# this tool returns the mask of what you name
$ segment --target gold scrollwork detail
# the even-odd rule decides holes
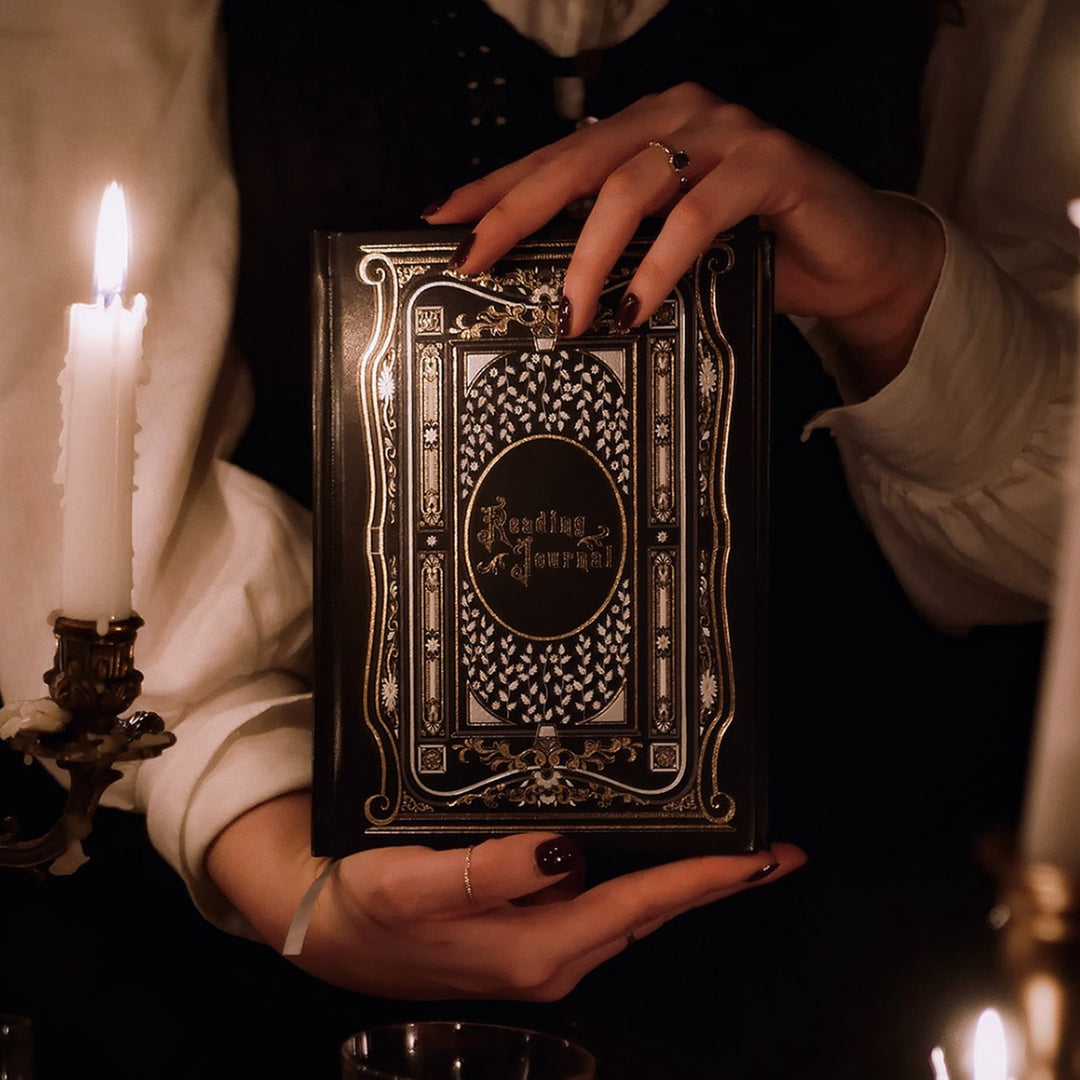
[[[736,811],[736,801],[733,796],[725,792],[716,792],[710,800],[710,807],[713,812],[713,821],[718,824],[727,824],[734,818]]]
[[[464,313],[457,316],[451,332],[463,340],[475,340],[485,336],[506,336],[513,322],[536,336],[555,336],[557,332],[558,314],[564,270],[553,268],[534,268],[518,267],[505,274],[495,275],[484,273],[472,276],[470,280],[474,285],[500,295],[498,301],[477,314],[471,322]]]
[[[693,789],[687,791],[679,798],[663,804],[662,813],[667,816],[673,816],[681,818],[687,815],[700,816],[701,806],[697,791]]]
[[[717,276],[730,272],[734,267],[736,258],[734,249],[730,242],[730,234],[725,234],[716,239],[714,249],[707,261],[707,270]]]
[[[429,343],[419,345],[417,371],[419,405],[418,458],[419,480],[419,510],[422,527],[439,528],[443,523],[443,503],[444,499],[442,407],[443,401],[443,354],[441,344]]]
[[[724,688],[723,674],[715,646],[718,637],[713,622],[715,611],[710,601],[714,586],[710,574],[710,564],[703,552],[699,557],[699,572],[698,581],[700,600],[699,604],[698,651],[699,682],[698,695],[699,712],[698,721],[700,733],[706,730],[720,714]]]
[[[717,354],[706,337],[701,333],[698,338],[698,448],[699,452],[698,469],[699,503],[701,511],[707,516],[711,516],[713,478],[715,466],[717,408],[721,376]]]
[[[365,820],[377,825],[383,825],[391,823],[397,815],[400,803],[395,801],[384,793],[378,793],[368,798],[364,803],[364,812]]]
[[[506,336],[512,322],[533,332],[546,331],[554,335],[557,329],[556,308],[544,306],[540,307],[522,303],[510,303],[505,305],[491,305],[479,313],[470,325],[464,314],[458,315],[454,325],[454,332],[463,340],[475,340],[485,336]]]
[[[629,737],[617,736],[601,739],[586,739],[580,752],[563,745],[556,735],[538,735],[531,746],[519,752],[513,751],[508,740],[473,737],[452,745],[462,762],[473,753],[495,773],[512,773],[504,780],[458,797],[450,805],[459,805],[480,802],[491,809],[504,802],[519,806],[555,807],[576,806],[591,801],[603,809],[617,802],[643,805],[645,800],[629,792],[620,791],[586,774],[603,771],[606,766],[621,756],[633,762],[643,745]]]
[[[675,558],[671,551],[649,551],[650,590],[651,652],[653,699],[650,733],[666,735],[674,733],[676,727],[677,705],[674,699],[676,690],[675,659],[677,652],[675,606],[675,589],[676,585]]]
[[[434,808],[431,804],[417,800],[408,793],[402,793],[401,806],[403,812],[411,814],[420,814],[433,812]]]
[[[390,348],[379,363],[376,381],[376,396],[380,412],[383,473],[386,486],[386,522],[393,524],[396,520],[397,482],[397,450],[395,433],[397,428],[395,371],[396,365],[396,351]]]
[[[554,306],[558,305],[566,272],[561,268],[552,266],[542,270],[538,267],[516,267],[503,274],[496,275],[486,272],[471,275],[469,280],[481,287],[500,293],[511,290],[527,295],[532,302],[537,303],[546,302]]]
[[[677,484],[677,471],[675,467],[675,449],[679,440],[676,397],[674,390],[677,380],[674,340],[666,335],[652,339],[650,348],[651,370],[649,403],[651,435],[650,454],[651,495],[650,524],[670,524],[676,520]]]
[[[390,556],[387,562],[387,593],[383,657],[378,688],[379,705],[394,732],[398,733],[400,721],[398,706],[399,702],[398,667],[398,597],[397,556]]]
[[[396,264],[397,278],[400,287],[403,287],[414,278],[428,272],[431,268],[431,264]]]
[[[678,314],[678,304],[674,297],[669,297],[660,304],[649,319],[649,327],[656,329],[676,329]]]
[[[421,721],[424,733],[430,737],[445,734],[445,722],[442,709],[444,674],[444,656],[442,628],[445,566],[443,552],[425,554],[421,560],[420,621],[422,660],[422,679],[421,696],[423,711]]]
[[[707,289],[708,302],[698,297],[698,414],[700,513],[714,524],[711,545],[700,553],[699,576],[703,592],[698,637],[700,684],[699,722],[702,742],[701,765],[698,774],[704,812],[722,825],[735,815],[734,799],[718,789],[720,749],[736,711],[731,639],[727,613],[727,575],[731,529],[725,480],[727,468],[736,372],[735,356],[723,330],[722,320],[716,306],[716,287]],[[724,250],[719,258],[710,259],[706,268],[715,276],[729,271],[734,263],[734,253]],[[705,710],[714,686],[716,696],[711,709]]]
[[[414,310],[414,327],[416,335],[439,335],[443,333],[444,319],[444,310],[442,306],[428,306],[418,305]]]

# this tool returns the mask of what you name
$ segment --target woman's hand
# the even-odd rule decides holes
[[[869,395],[891,380],[906,363],[937,282],[944,255],[944,236],[937,221],[913,201],[877,192],[822,153],[766,123],[742,107],[718,99],[700,86],[685,84],[637,103],[460,189],[423,215],[432,223],[477,222],[449,264],[464,274],[480,271],[575,200],[596,195],[565,276],[560,334],[574,337],[590,325],[605,278],[645,217],[665,212],[665,223],[628,285],[618,312],[618,323],[626,328],[644,322],[717,235],[753,214],[775,235],[775,301],[778,312],[822,317],[836,333],[857,388]],[[687,164],[677,172],[665,148],[686,154]]]
[[[314,977],[356,991],[400,999],[503,998],[549,1002],[565,996],[589,971],[682,912],[785,875],[806,862],[800,849],[780,844],[754,855],[694,857],[639,871],[579,891],[585,862],[575,841],[540,831],[479,842],[470,853],[466,888],[466,849],[434,850],[419,846],[379,848],[346,857],[333,869],[316,903],[301,954],[293,960]],[[309,856],[310,797],[300,792],[257,806],[228,827],[212,846],[207,865],[216,883],[271,945],[280,950],[297,904],[326,861]]]

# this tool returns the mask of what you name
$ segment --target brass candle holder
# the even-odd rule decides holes
[[[19,839],[20,825],[10,817],[0,822],[0,866],[40,870],[47,867],[55,874],[70,873],[84,861],[81,843],[91,831],[92,817],[106,788],[123,775],[114,764],[157,756],[176,741],[173,734],[166,731],[160,715],[139,710],[126,717],[120,715],[132,705],[141,691],[142,675],[134,666],[134,640],[143,620],[134,613],[126,619],[110,621],[104,633],[99,633],[96,622],[57,616],[53,622],[56,649],[53,668],[43,675],[51,700],[61,711],[57,725],[35,723],[32,717],[6,739],[13,749],[33,758],[50,759],[71,774],[66,803],[57,822],[41,837]]]
[[[1015,995],[1015,1003],[1025,1037],[1024,1064],[1019,1080],[1080,1080],[1080,879],[1053,865],[1019,861],[1001,878],[1004,921],[1000,928],[1001,957]]]

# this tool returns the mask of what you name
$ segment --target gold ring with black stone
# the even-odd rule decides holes
[[[675,173],[683,192],[688,188],[689,184],[687,177],[683,174],[683,170],[689,165],[689,158],[684,150],[675,150],[665,143],[658,140],[649,141],[648,146],[661,150],[667,156],[669,165]]]

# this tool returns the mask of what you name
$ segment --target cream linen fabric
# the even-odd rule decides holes
[[[485,0],[486,5],[509,22],[521,35],[539,44],[553,55],[563,58],[573,57],[585,51],[610,48],[635,34],[666,5],[667,0]]]
[[[3,473],[0,543],[0,692],[7,701],[41,697],[54,646],[46,616],[59,605],[61,489],[53,480],[60,442],[59,375],[66,346],[66,305],[92,299],[94,230],[102,191],[114,177],[125,189],[132,232],[130,287],[149,298],[144,347],[151,380],[139,390],[134,534],[134,608],[146,621],[136,640],[135,659],[145,678],[140,707],[158,710],[177,735],[177,743],[159,758],[131,767],[107,793],[106,803],[145,812],[154,844],[183,876],[203,913],[232,931],[245,929],[206,876],[202,861],[208,843],[229,820],[264,799],[310,783],[310,532],[307,512],[224,460],[248,415],[250,392],[239,365],[225,358],[237,252],[237,203],[225,138],[223,59],[215,0],[0,0],[0,276],[0,451]]]
[[[918,195],[943,217],[947,244],[945,269],[906,370],[882,391],[863,403],[825,411],[806,430],[828,426],[837,440],[853,497],[913,602],[929,619],[947,629],[1045,618],[1053,584],[1075,373],[1077,234],[1065,215],[1068,200],[1080,193],[1080,11],[1073,0],[964,0],[966,25],[941,29],[925,79],[926,153]],[[831,344],[812,324],[804,329],[829,366]]]

